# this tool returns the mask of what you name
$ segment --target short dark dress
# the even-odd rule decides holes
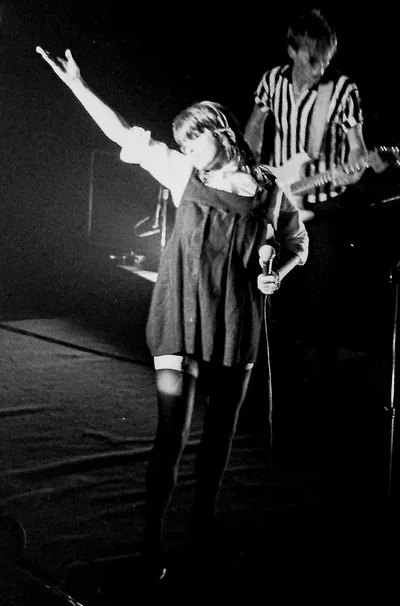
[[[267,231],[269,191],[261,189],[252,198],[207,187],[193,171],[176,214],[175,225],[160,261],[157,281],[154,288],[146,330],[148,347],[153,356],[172,354],[188,355],[200,360],[228,366],[242,365],[255,362],[259,343],[263,313],[263,296],[257,286],[257,277],[260,273],[259,248],[265,241]]]

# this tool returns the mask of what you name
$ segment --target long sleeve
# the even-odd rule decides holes
[[[269,206],[269,216],[275,231],[275,237],[283,248],[299,256],[300,260],[299,265],[304,265],[308,257],[309,243],[309,239],[306,229],[297,209],[293,203],[285,196],[281,190],[274,188],[270,195]]]
[[[153,140],[150,132],[140,127],[135,127],[131,128],[121,149],[120,156],[121,160],[128,163],[138,164],[152,175],[157,181],[170,190],[174,204],[178,207],[193,168],[184,155],[177,151],[170,149],[166,144]]]

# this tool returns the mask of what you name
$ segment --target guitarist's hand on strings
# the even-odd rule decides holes
[[[361,150],[357,149],[350,152],[349,159],[344,167],[336,168],[333,173],[333,177],[332,181],[335,186],[347,186],[356,183],[361,177],[368,165],[368,155]]]
[[[390,166],[390,161],[382,157],[382,153],[378,149],[374,149],[369,153],[369,157],[368,164],[374,171],[374,172],[378,174],[383,172]]]

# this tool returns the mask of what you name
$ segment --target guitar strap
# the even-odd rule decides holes
[[[314,159],[318,158],[327,126],[326,120],[333,89],[333,81],[331,81],[319,85],[317,96],[311,118],[309,139],[306,152],[310,157]]]

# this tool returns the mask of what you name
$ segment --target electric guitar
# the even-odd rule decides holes
[[[384,146],[380,146],[369,152],[366,158],[354,169],[347,165],[339,165],[327,171],[304,177],[304,171],[306,164],[310,162],[311,158],[304,151],[297,154],[283,165],[279,167],[274,167],[268,166],[269,170],[275,175],[278,184],[285,193],[295,200],[303,221],[311,220],[316,214],[310,209],[303,208],[302,197],[310,192],[317,187],[325,184],[334,181],[338,175],[344,172],[348,174],[363,170],[369,166],[377,173],[383,172],[390,163],[400,167],[400,148],[396,146],[388,147]]]

